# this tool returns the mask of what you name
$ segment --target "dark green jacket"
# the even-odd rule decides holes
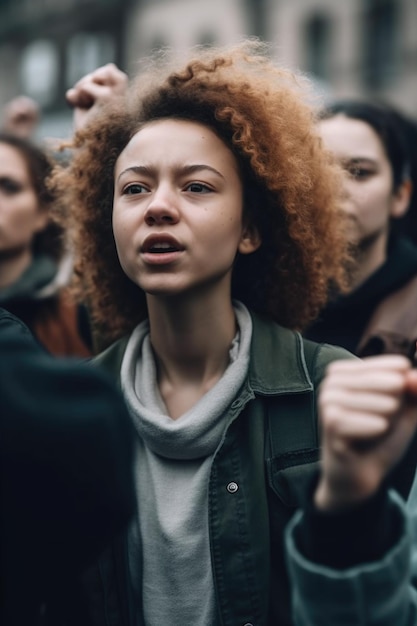
[[[253,328],[249,373],[240,393],[231,404],[229,414],[232,420],[214,457],[210,476],[208,513],[212,564],[218,611],[218,626],[283,626],[291,624],[288,586],[283,547],[284,528],[299,504],[302,489],[318,459],[318,440],[315,407],[315,391],[323,376],[326,365],[332,360],[352,357],[344,349],[310,343],[311,377],[306,366],[304,342],[300,335],[253,314]],[[99,562],[99,576],[91,572],[87,581],[92,608],[96,624],[133,626],[133,614],[128,582],[126,539],[121,536]],[[127,339],[123,339],[110,347],[96,359],[97,363],[118,377]],[[274,433],[271,443],[270,422]]]

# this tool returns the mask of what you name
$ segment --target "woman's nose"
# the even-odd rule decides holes
[[[163,189],[159,190],[156,190],[145,212],[145,221],[148,225],[168,223],[177,223],[179,216],[176,194],[171,190]]]

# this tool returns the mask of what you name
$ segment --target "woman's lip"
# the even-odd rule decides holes
[[[164,252],[152,252],[146,251],[141,253],[142,257],[144,261],[147,265],[164,265],[172,263],[176,261],[180,257],[184,250],[177,249],[179,250],[175,250]]]

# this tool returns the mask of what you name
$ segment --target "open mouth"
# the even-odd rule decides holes
[[[153,254],[165,254],[179,252],[183,251],[184,249],[176,239],[172,237],[164,235],[154,235],[148,237],[144,242],[142,249],[142,253]]]
[[[180,248],[169,244],[165,242],[163,243],[158,243],[154,244],[147,249],[146,251],[149,253],[159,254],[162,253],[175,252],[180,250]]]

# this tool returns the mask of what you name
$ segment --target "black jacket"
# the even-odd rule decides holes
[[[4,309],[0,309],[0,587],[1,591],[0,622],[3,626],[68,623],[67,613],[75,612],[75,595],[69,597],[76,576],[126,524],[133,510],[134,501],[131,465],[130,422],[122,398],[105,375],[81,361],[53,358],[42,349],[24,324]]]
[[[340,346],[360,356],[388,352],[408,353],[416,339],[417,317],[417,308],[413,302],[416,294],[417,260],[417,247],[404,238],[392,237],[388,251],[388,257],[384,264],[353,292],[331,301],[305,333],[306,337],[314,341],[324,342]]]

